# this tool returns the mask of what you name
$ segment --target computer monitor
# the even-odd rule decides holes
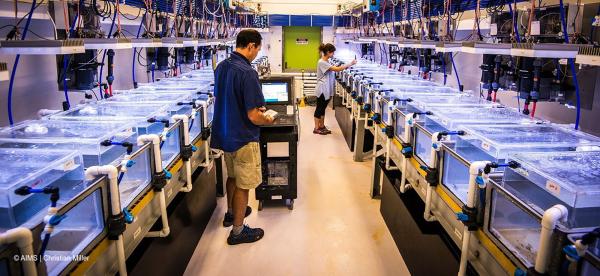
[[[262,81],[262,90],[265,100],[266,104],[276,104],[289,105],[291,101],[290,94],[290,86],[289,82],[281,81]]]

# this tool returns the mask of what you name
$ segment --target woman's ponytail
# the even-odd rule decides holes
[[[319,52],[324,55],[328,54],[328,53],[336,51],[336,49],[334,45],[330,43],[326,43],[328,44],[321,44],[318,49],[319,49]]]

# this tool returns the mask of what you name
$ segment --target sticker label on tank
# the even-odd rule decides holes
[[[548,180],[546,183],[546,189],[552,193],[553,194],[557,196],[559,196],[560,195],[561,187],[556,183],[552,181]]]
[[[138,227],[134,232],[133,234],[133,238],[134,240],[137,239],[137,238],[140,234],[142,229],[140,228],[142,227]]]
[[[462,234],[460,230],[456,228],[454,228],[454,233],[461,241],[462,239]]]
[[[490,144],[486,143],[487,142],[482,142],[481,147],[486,150],[489,151],[490,149]]]
[[[31,187],[35,187],[39,186],[39,185],[44,183],[44,180],[42,179],[36,179],[36,180],[32,182],[29,186]]]
[[[74,159],[71,159],[64,163],[62,167],[63,171],[70,171],[74,169],[76,165]]]

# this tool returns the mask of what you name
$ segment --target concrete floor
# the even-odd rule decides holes
[[[263,211],[257,212],[258,203],[251,191],[249,204],[254,212],[245,220],[251,227],[262,227],[265,231],[265,237],[257,243],[229,246],[225,243],[231,228],[222,228],[222,221],[226,208],[226,200],[221,198],[186,270],[185,275],[409,275],[409,273],[379,212],[379,201],[369,198],[370,176],[370,162],[357,163],[352,161],[351,154],[344,140],[331,109],[327,110],[326,123],[334,133],[326,136],[312,134],[314,107],[300,108],[301,122],[301,135],[298,152],[298,197],[292,212],[284,206],[266,206]]]

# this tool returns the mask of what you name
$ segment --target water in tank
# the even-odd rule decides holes
[[[134,144],[133,151],[138,153],[130,159],[134,161],[124,175],[119,187],[123,206],[129,205],[141,191],[145,189],[150,182],[151,173],[150,154],[148,149],[139,152],[136,142],[137,136],[133,124],[122,122],[63,121],[59,120],[36,120],[32,121],[25,121],[12,127],[0,129],[0,148],[13,148],[34,149],[42,151],[53,149],[61,149],[76,150],[82,154],[84,167],[112,164],[118,165],[128,150],[121,145],[102,145],[105,140],[119,143],[128,142]]]
[[[99,242],[104,229],[106,219],[102,209],[103,195],[101,189],[94,189],[87,195],[74,199],[74,206],[64,212],[64,218],[55,228],[49,240],[45,255],[45,261],[48,275],[60,275],[70,263],[77,260],[72,257],[81,256],[84,249],[90,246],[94,246]]]
[[[479,104],[493,104],[481,97],[475,97],[468,93],[458,93],[460,94],[428,95],[423,95],[419,97],[412,97],[413,101],[409,104],[422,108],[431,106],[444,105],[456,105]]]
[[[95,239],[101,234],[104,228],[104,216],[102,203],[101,192],[95,190],[86,195],[85,190],[90,188],[84,177],[84,168],[81,155],[76,151],[71,151],[44,149],[0,149],[0,161],[3,165],[0,169],[0,232],[16,227],[23,226],[31,229],[43,223],[45,217],[51,204],[50,195],[41,193],[32,193],[28,195],[22,195],[15,193],[19,188],[25,186],[40,189],[51,187],[58,187],[59,197],[57,203],[58,213],[64,216],[51,235],[45,255],[47,260],[53,259],[46,263],[49,275],[58,275],[70,261],[69,258],[78,254]],[[74,207],[65,212],[67,203],[74,203]]]
[[[466,106],[450,105],[436,106],[428,109],[434,114],[422,116],[422,121],[416,122],[417,126],[415,132],[415,155],[426,164],[431,167],[431,150],[432,142],[431,135],[436,132],[445,131],[456,131],[459,126],[467,124],[511,124],[530,121],[527,117],[512,109],[508,108],[497,108],[484,103],[480,105],[470,105]],[[446,138],[452,138],[455,136],[450,136]]]
[[[193,98],[194,94],[193,92],[173,93],[149,93],[146,91],[141,91],[134,93],[121,93],[107,99],[107,101],[124,102],[129,102],[152,103],[176,103],[184,101],[189,101]]]
[[[411,105],[400,106],[395,108],[394,112],[394,127],[395,137],[399,139],[405,143],[409,143],[412,141],[406,141],[404,140],[406,132],[405,131],[406,116],[411,113],[420,112],[423,110]]]
[[[481,161],[505,162],[508,155],[519,152],[548,152],[573,151],[581,149],[593,148],[600,144],[600,138],[552,124],[514,124],[512,125],[465,125],[460,128],[467,133],[463,136],[458,136],[455,141],[444,145],[442,151],[443,164],[442,173],[442,184],[464,203],[466,199],[466,190],[468,186],[469,176],[468,168],[472,162]]]
[[[514,155],[509,159],[519,163],[521,167],[514,169],[510,168],[506,169],[501,181],[493,182],[491,208],[489,216],[489,232],[514,252],[527,264],[533,264],[539,244],[539,239],[541,228],[540,222],[544,211],[557,204],[565,206],[568,211],[567,219],[561,223],[563,227],[572,232],[579,228],[597,227],[600,223],[600,152],[596,151],[589,152],[556,152],[534,153],[521,153]],[[502,186],[502,190],[495,187]],[[512,200],[514,196],[518,201]]]
[[[41,223],[50,205],[50,196],[42,193],[34,193],[27,195],[19,195],[15,191],[24,186],[39,189],[51,186],[59,188],[60,196],[57,206],[62,206],[86,188],[87,183],[84,179],[84,169],[82,157],[77,151],[42,149],[34,149],[2,148],[0,152],[0,162],[4,165],[0,166],[0,231],[5,231],[9,229],[21,226],[29,222],[33,226]]]
[[[166,124],[159,121],[164,120],[169,122],[169,128],[172,121],[171,117],[173,105],[165,104],[152,104],[109,102],[99,102],[101,103],[83,105],[73,109],[52,115],[48,116],[49,119],[84,121],[109,121],[134,122],[135,128],[139,135],[146,134],[155,134],[160,135],[164,132]],[[164,169],[175,159],[180,152],[180,146],[181,136],[179,128],[175,127],[167,134],[161,149],[161,155]],[[149,119],[156,119],[157,121],[148,122]]]

